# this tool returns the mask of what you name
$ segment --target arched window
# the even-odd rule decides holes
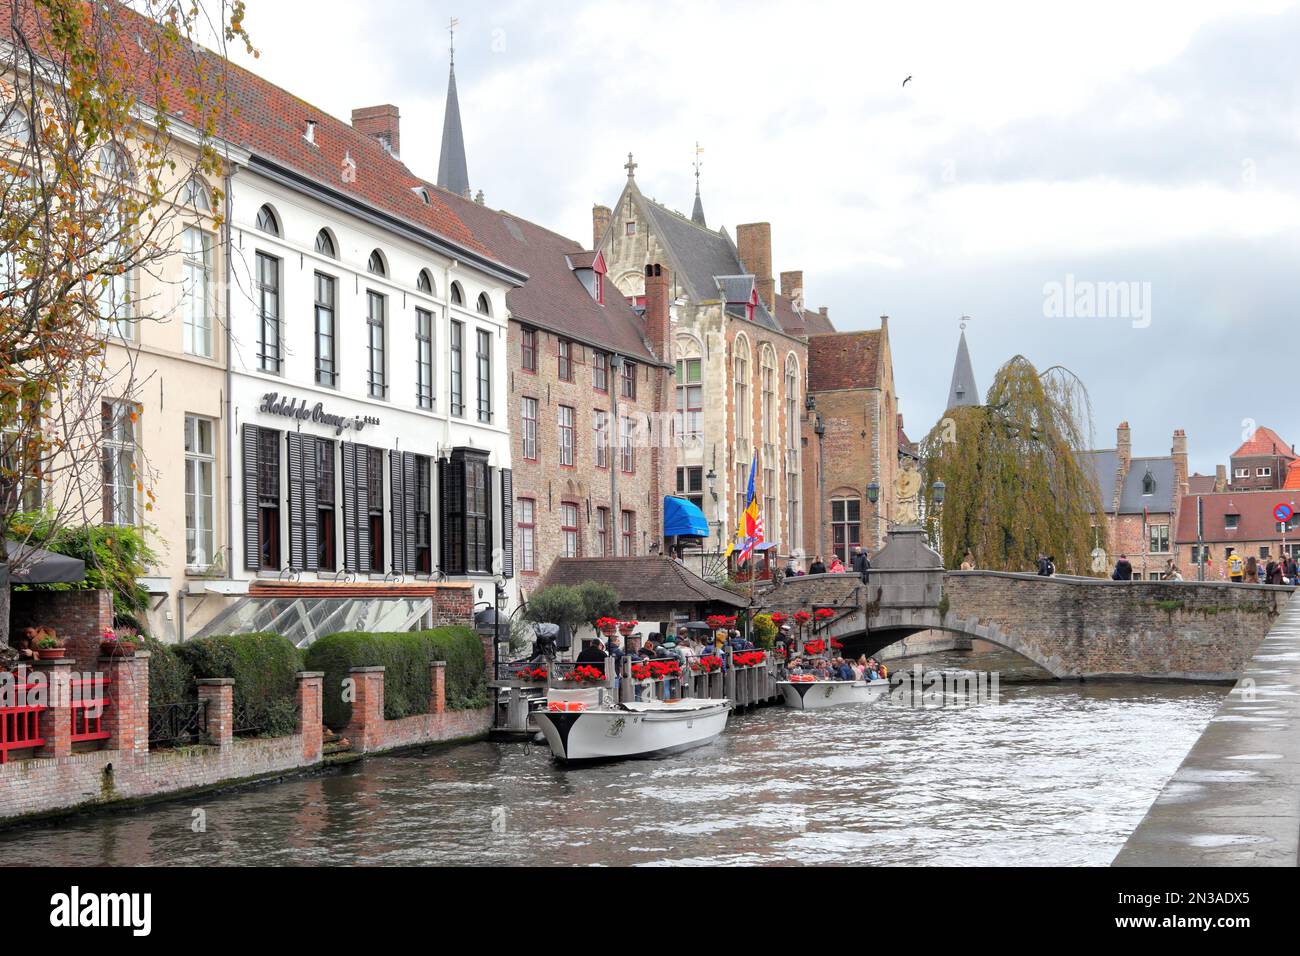
[[[420,271],[417,280],[417,287],[418,291],[431,295],[435,294],[432,277],[430,273],[426,268]]]
[[[206,183],[198,175],[188,179],[183,190],[182,200],[187,205],[200,212],[207,212],[211,210],[210,192]]]
[[[27,144],[31,139],[31,127],[25,105],[16,100],[0,105],[0,139]]]
[[[124,149],[116,143],[108,143],[101,146],[96,155],[95,161],[97,172],[106,178],[119,182],[129,181],[132,177],[130,161]]]
[[[370,255],[368,262],[368,271],[373,274],[384,276],[386,275],[386,268],[383,257],[380,251],[376,248]]]
[[[454,281],[451,286],[451,302],[456,305],[463,305],[463,292],[459,283]]]
[[[752,416],[749,394],[749,347],[747,339],[741,337],[736,340],[733,361],[733,392],[736,420],[735,435],[743,446],[741,450],[747,455],[747,440],[750,434],[750,420]]]
[[[336,248],[333,240],[327,229],[321,229],[316,236],[315,245],[316,252],[331,258],[337,258]]]
[[[276,215],[269,205],[262,205],[258,211],[256,219],[256,228],[271,235],[280,236],[280,226]]]
[[[491,307],[489,298],[486,293],[480,293],[476,305],[477,312],[484,315],[491,316]]]

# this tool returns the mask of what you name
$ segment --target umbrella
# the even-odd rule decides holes
[[[0,584],[45,584],[82,582],[85,578],[85,565],[82,560],[51,552],[37,547],[8,540],[5,547],[10,556],[8,563],[0,563]],[[10,565],[16,566],[11,574]]]

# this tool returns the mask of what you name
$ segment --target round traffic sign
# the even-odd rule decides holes
[[[1293,515],[1293,510],[1291,506],[1283,503],[1276,506],[1273,513],[1278,522],[1285,523],[1289,521]]]

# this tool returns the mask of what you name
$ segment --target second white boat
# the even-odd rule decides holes
[[[786,706],[801,710],[815,710],[844,705],[874,703],[887,694],[890,687],[890,681],[885,678],[872,681],[778,681],[777,685],[781,690]]]
[[[628,702],[611,706],[567,710],[545,709],[533,714],[555,757],[563,762],[622,759],[663,755],[706,744],[720,735],[725,728],[732,703],[724,699],[682,699],[673,701]]]

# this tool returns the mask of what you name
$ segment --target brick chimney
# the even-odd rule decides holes
[[[612,211],[609,207],[597,204],[593,206],[592,216],[593,232],[592,250],[599,251],[601,242],[612,217]]]
[[[780,272],[780,282],[781,294],[802,306],[803,298],[803,271],[796,271]]]
[[[1183,429],[1176,429],[1173,434],[1171,452],[1174,470],[1174,492],[1176,496],[1182,496],[1189,493],[1188,468],[1188,453],[1187,438]]]
[[[389,104],[353,109],[351,123],[355,129],[380,141],[396,157],[400,152],[400,119],[398,107]]]
[[[1214,489],[1214,493],[1221,493],[1226,492],[1228,488],[1227,471],[1226,465],[1216,465]]]
[[[775,283],[772,277],[771,260],[771,228],[768,222],[737,225],[737,246],[742,264],[755,278],[760,299],[769,310],[774,310]]]
[[[645,311],[646,335],[656,355],[666,361],[670,356],[670,316],[669,312],[670,294],[670,270],[657,263],[645,266]]]
[[[1131,436],[1130,427],[1127,422],[1121,422],[1117,429],[1117,471],[1112,503],[1112,512],[1118,514],[1120,500],[1129,470],[1131,461]]]

